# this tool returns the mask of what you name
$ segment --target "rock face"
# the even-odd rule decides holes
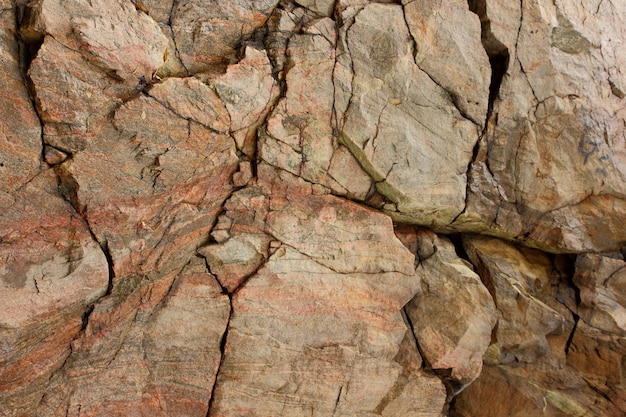
[[[154,1],[0,0],[0,361],[0,416],[343,416],[347,417],[618,416],[626,415],[626,111],[626,27],[621,19],[625,2],[540,0],[510,3],[492,0],[371,2],[363,0]]]

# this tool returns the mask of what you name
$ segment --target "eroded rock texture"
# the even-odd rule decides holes
[[[338,0],[168,1],[0,0],[0,416],[321,416],[369,417],[422,416],[621,416],[626,414],[626,106],[625,1],[497,0],[397,1]]]

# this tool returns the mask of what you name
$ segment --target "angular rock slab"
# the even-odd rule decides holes
[[[613,257],[591,254],[578,255],[573,281],[579,290],[580,301],[577,310],[580,317],[567,353],[567,364],[576,370],[590,386],[610,399],[622,412],[626,412],[626,398],[624,394],[626,371],[624,364],[626,360],[626,347],[623,342],[626,335],[625,319],[626,315],[626,302],[624,289],[626,265],[620,254]]]
[[[40,399],[50,376],[62,365],[70,352],[69,344],[80,332],[85,309],[106,293],[109,282],[108,265],[104,253],[93,238],[84,222],[58,194],[56,177],[50,169],[35,177],[8,201],[3,199],[0,205],[0,340],[0,413],[4,415],[32,415],[32,409]]]
[[[314,183],[323,185],[337,194],[365,200],[372,186],[372,180],[363,170],[356,159],[335,139],[334,124],[334,77],[336,54],[336,31],[334,23],[330,18],[316,20],[311,26],[304,29],[302,34],[296,34],[290,37],[287,46],[287,52],[290,57],[290,68],[286,75],[287,91],[284,99],[280,101],[268,119],[266,128],[260,131],[259,153],[262,159],[268,163]]]
[[[260,269],[233,296],[233,313],[229,327],[224,359],[220,371],[209,416],[224,416],[236,414],[255,415],[371,415],[393,385],[403,368],[394,359],[407,330],[399,311],[418,289],[420,283],[413,271],[414,258],[395,237],[388,217],[333,196],[315,193],[312,185],[294,179],[284,172],[280,177],[262,165],[259,176],[271,198],[267,230],[283,243]]]
[[[573,278],[574,284],[579,288],[580,302],[577,313],[588,325],[604,331],[618,335],[626,336],[626,261],[593,254],[578,255],[576,262],[576,271]]]
[[[403,1],[404,16],[411,35],[415,42],[415,60],[419,67],[424,71],[439,85],[447,91],[454,104],[462,115],[482,127],[487,117],[491,69],[488,57],[483,51],[479,18],[469,10],[467,1],[455,0],[444,3],[434,0],[425,1]]]
[[[198,253],[205,258],[211,271],[216,277],[223,288],[232,293],[266,261],[270,254],[270,243],[273,239],[266,231],[265,220],[269,210],[270,199],[264,195],[263,188],[253,181],[246,187],[234,193],[224,204],[224,214],[220,215],[217,223],[212,232],[212,236],[225,236],[215,243],[204,246],[198,249]],[[220,228],[223,223],[224,229]]]
[[[402,5],[370,4],[355,14],[352,24],[343,26],[340,36],[335,83],[336,93],[335,97],[338,126],[341,142],[346,145],[376,183],[378,191],[396,204],[398,219],[431,226],[440,226],[449,224],[465,208],[466,172],[472,157],[472,150],[479,137],[480,126],[465,118],[455,106],[449,93],[416,64],[412,39],[406,23]],[[475,23],[476,32],[463,35],[478,39],[478,28]],[[485,54],[481,49],[476,54]],[[481,87],[486,92],[486,84]]]
[[[43,44],[29,70],[29,75],[34,85],[37,105],[44,127],[44,140],[52,146],[72,153],[84,149],[89,141],[100,134],[107,117],[123,102],[143,89],[152,79],[152,75],[163,63],[167,40],[156,22],[145,14],[140,12],[129,2],[118,0],[108,0],[97,2],[43,0],[29,3],[21,30],[21,37],[32,45]]]
[[[90,143],[88,148],[56,168],[62,182],[62,189],[78,210],[85,215],[98,239],[108,245],[116,277],[137,274],[164,274],[178,270],[186,263],[202,240],[206,240],[221,205],[233,189],[230,179],[237,166],[234,143],[230,136],[213,132],[193,119],[196,113],[185,94],[191,94],[188,88],[179,88],[167,103],[190,118],[186,119],[145,94],[128,102],[116,111],[113,123]],[[212,105],[212,101],[203,101],[199,91],[193,94],[197,100],[207,106]],[[162,88],[168,88],[169,80]]]
[[[145,280],[120,301],[120,288],[114,289],[112,295],[96,306],[82,335],[72,343],[72,353],[62,370],[54,376],[37,410],[38,415],[65,415],[106,416],[117,415],[140,416],[205,416],[220,358],[220,342],[230,314],[230,302],[212,275],[208,274],[203,260],[194,257],[180,273],[151,282]]]
[[[30,3],[22,29],[25,37],[31,39],[46,34],[53,37],[64,46],[72,50],[78,51],[95,66],[110,74],[120,80],[130,81],[151,80],[153,74],[163,63],[164,59],[163,55],[167,47],[167,39],[163,34],[156,21],[137,9],[131,2],[120,0],[104,0],[97,2],[85,2],[78,0],[39,0]]]
[[[269,110],[278,97],[280,90],[272,74],[272,67],[266,52],[247,46],[244,58],[236,64],[228,67],[225,74],[212,81],[212,84],[228,110],[231,120],[230,129],[237,142],[237,147],[252,159],[257,149],[256,140],[257,130],[267,116]]]
[[[566,307],[557,301],[557,290],[560,277],[553,273],[553,264],[546,254],[536,250],[525,248],[518,248],[511,244],[494,238],[479,236],[469,236],[464,238],[463,245],[478,273],[489,289],[496,304],[498,319],[497,327],[494,334],[493,347],[499,354],[499,362],[504,363],[530,363],[551,362],[562,365],[566,343],[574,325],[572,314]]]
[[[416,271],[422,282],[422,291],[408,303],[405,309],[424,358],[432,370],[450,372],[446,377],[456,390],[461,389],[480,375],[483,355],[490,343],[492,329],[496,322],[495,306],[491,296],[478,277],[455,253],[453,244],[445,238],[438,237],[435,233],[425,230],[420,230],[413,235],[417,245],[417,256],[421,259]]]
[[[620,6],[609,3],[577,7],[563,1],[524,2],[520,7],[507,8],[487,0],[482,18],[493,30],[487,37],[501,48],[500,57],[504,73],[483,144],[472,169],[467,208],[458,225],[508,238],[514,238],[552,252],[604,252],[618,249],[626,239],[626,232],[623,226],[626,216],[626,155],[623,99],[625,55],[616,45],[623,42],[626,36],[619,17]],[[516,20],[519,34],[515,42],[506,32]]]
[[[407,332],[402,342],[398,353],[394,360],[403,366],[403,371],[398,377],[394,386],[379,404],[376,410],[384,417],[411,415],[423,417],[443,417],[447,398],[446,388],[440,378],[426,372],[422,368],[422,358],[419,354],[416,341],[412,332]]]
[[[235,59],[241,40],[263,25],[279,0],[261,0],[247,1],[237,0],[226,2],[221,2],[217,0],[186,0],[176,2],[171,17],[171,25],[181,59],[185,67],[191,74],[216,72],[221,70]]]

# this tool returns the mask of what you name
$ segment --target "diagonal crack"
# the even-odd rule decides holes
[[[230,322],[233,316],[233,305],[232,294],[228,293],[227,288],[222,287],[218,280],[216,280],[222,288],[222,292],[228,296],[230,308],[225,330],[220,340],[220,361],[215,375],[215,379],[207,406],[206,417],[210,417],[212,408],[214,404],[216,391],[220,374],[224,361],[227,342],[230,326]]]

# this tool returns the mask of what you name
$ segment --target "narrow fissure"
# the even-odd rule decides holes
[[[232,295],[227,292],[226,288],[222,287],[222,292],[228,296],[229,300],[230,308],[225,330],[220,341],[220,360],[215,376],[215,380],[211,392],[207,407],[206,417],[210,417],[211,412],[215,399],[215,395],[217,387],[220,374],[224,360],[226,347],[230,324],[231,319],[233,315],[233,308]],[[218,283],[220,282],[216,280]]]
[[[336,414],[340,401],[343,391],[344,386],[343,384],[340,386],[333,410],[332,416],[334,417]]]
[[[577,313],[572,313],[573,318],[574,322],[574,325],[569,335],[565,345],[565,351],[566,357],[569,352],[575,333],[577,329],[578,323],[580,319],[580,318]]]
[[[36,103],[36,98],[35,89],[32,81],[28,75],[28,71],[32,62],[43,43],[43,36],[27,36],[22,30],[22,22],[29,19],[29,11],[31,10],[24,5],[19,6],[13,1],[13,5],[15,20],[15,39],[17,46],[18,57],[20,73],[28,94],[34,113],[38,119],[41,131],[40,139],[41,143],[40,164],[44,164],[45,158],[44,123],[38,110]]]
[[[170,28],[173,43],[176,57],[185,71],[185,75],[189,76],[190,73],[185,64],[181,58],[180,52],[177,43],[176,38],[176,34],[173,27],[172,17],[177,10],[180,2],[180,0],[173,0],[172,5],[169,12],[167,24]]]
[[[487,15],[487,7],[486,0],[468,0],[469,9],[479,17],[481,25],[481,42],[490,62],[491,70],[491,78],[489,92],[488,108],[485,120],[484,131],[486,131],[493,112],[494,104],[498,96],[503,79],[508,69],[510,58],[510,54],[508,48],[499,40],[495,36],[491,31],[491,23]]]
[[[491,24],[487,15],[487,9],[486,0],[468,0],[469,9],[479,17],[481,26],[481,42],[488,57],[491,69],[491,77],[489,89],[488,105],[482,132],[478,135],[478,139],[475,144],[472,151],[472,156],[468,164],[466,172],[466,191],[464,208],[449,224],[453,224],[466,212],[469,202],[469,198],[471,194],[470,185],[472,181],[472,165],[476,162],[479,157],[481,149],[489,131],[489,124],[492,119],[497,120],[497,114],[493,114],[494,106],[499,94],[503,79],[508,69],[510,58],[510,54],[508,48],[495,37],[491,31]],[[488,161],[486,163],[488,169]]]
[[[431,366],[428,362],[419,344],[419,342],[415,334],[414,326],[412,321],[406,311],[406,308],[402,308],[401,312],[407,323],[412,336],[415,343],[416,348],[422,359],[422,368],[426,370],[431,371],[432,370]]]

